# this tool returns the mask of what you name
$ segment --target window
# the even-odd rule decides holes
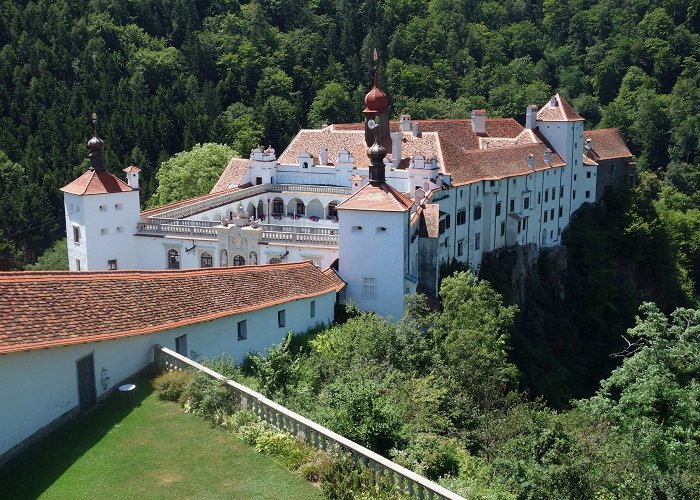
[[[176,352],[181,355],[186,356],[187,356],[187,336],[186,334],[175,338],[175,342]]]
[[[466,220],[466,209],[462,209],[457,212],[457,225],[461,225],[465,224]]]
[[[167,259],[167,269],[180,269],[180,256],[178,251],[174,249],[168,250]]]
[[[577,174],[574,174],[574,181],[578,180],[577,179]]]
[[[564,186],[560,186],[560,190],[559,197],[562,198],[564,197]]]
[[[375,278],[371,277],[363,277],[363,283],[362,296],[365,298],[375,298],[376,294],[376,282]]]
[[[286,312],[283,308],[283,310],[278,311],[278,327],[283,328],[281,327],[285,327],[286,321]]]
[[[543,215],[544,217],[543,222],[545,222],[545,224],[548,220],[548,212],[546,211],[545,210]]]
[[[123,208],[123,204],[119,203],[120,204],[115,204],[115,210],[122,210]]]
[[[551,190],[552,191],[551,195],[553,201],[554,200],[556,199],[556,188],[553,187]]]
[[[256,177],[256,185],[261,185],[262,183],[262,177]]]
[[[445,230],[445,219],[440,219],[439,224],[439,233],[440,235],[444,234]]]
[[[547,189],[544,194],[544,201],[545,203],[549,201],[549,192]]]
[[[227,250],[223,249],[222,249],[220,253],[220,267],[224,267],[228,266],[228,255]]]
[[[273,215],[282,215],[284,211],[283,202],[284,201],[280,198],[275,198],[273,201]]]
[[[591,178],[591,172],[589,171],[587,172],[586,173],[586,178]]]
[[[73,226],[73,239],[74,243],[79,244],[80,242],[80,230],[79,226]]]
[[[208,268],[213,267],[213,258],[211,254],[207,252],[202,252],[201,256],[200,257],[200,267],[204,268]]]
[[[463,254],[463,241],[465,240],[459,240],[457,243],[457,256],[462,256]]]
[[[528,217],[525,217],[523,220],[523,231],[527,231]]]
[[[529,196],[528,196],[523,199],[523,206],[524,210],[526,210],[530,208],[530,200]]]
[[[243,320],[238,322],[237,327],[237,340],[242,340],[247,339],[247,320]]]
[[[241,255],[235,255],[233,259],[233,266],[242,266],[246,264],[245,258]]]
[[[81,270],[81,261],[78,259],[76,259],[75,264],[76,270],[79,271]]]
[[[614,165],[610,165],[610,168],[609,172],[610,174],[614,174],[615,169],[615,165],[613,164]]]
[[[497,217],[501,215],[501,202],[497,202],[495,208],[495,216]]]
[[[117,260],[115,259],[111,259],[113,260],[108,260],[108,270],[117,270]]]
[[[105,205],[100,205],[99,207],[99,211],[102,212],[106,212],[107,210],[107,206]]]
[[[560,218],[563,217],[563,206],[560,206],[559,209],[559,213],[558,215]]]
[[[554,209],[551,209],[550,212],[550,219],[553,220],[554,220]]]
[[[519,220],[517,226],[517,230],[518,234],[521,232],[522,228],[522,221]]]
[[[448,213],[445,217],[445,229],[449,229],[451,224],[451,217]]]
[[[475,236],[475,250],[480,250],[480,233],[476,233]]]
[[[478,197],[479,193],[479,186],[477,186],[476,189],[476,194]]]
[[[106,228],[101,228],[100,233],[103,235],[108,234],[108,229]]]
[[[513,199],[512,198],[509,202],[510,208],[509,212],[514,212],[515,210],[515,200]]]
[[[123,233],[123,226],[117,226],[116,231],[118,233]]]
[[[590,191],[585,191],[585,197],[586,199],[590,198]]]
[[[540,204],[541,202],[541,193],[538,193],[537,196],[537,204]]]
[[[474,219],[472,220],[479,220],[481,219],[482,209],[480,205],[474,207]]]
[[[505,235],[506,222],[501,222],[500,231],[500,235],[503,236]]]
[[[492,180],[489,183],[490,187],[494,187],[495,186],[495,182],[496,181]]]
[[[313,318],[315,317],[316,313],[316,305],[315,300],[312,300],[310,303],[310,317]]]
[[[572,193],[572,199],[576,199],[576,190],[573,190]]]

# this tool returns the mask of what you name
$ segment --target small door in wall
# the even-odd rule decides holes
[[[76,361],[77,368],[79,403],[79,409],[81,413],[86,411],[91,408],[96,404],[96,392],[95,379],[94,362],[93,353]]]

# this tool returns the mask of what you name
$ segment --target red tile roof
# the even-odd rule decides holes
[[[376,184],[368,183],[357,191],[357,192],[337,206],[337,209],[375,211],[398,212],[408,211],[412,206],[414,202],[387,183]]]
[[[592,139],[592,152],[584,148],[584,151],[593,161],[620,158],[630,158],[634,155],[629,151],[621,132],[618,128],[608,128],[610,129],[589,130],[584,132],[584,141],[588,139]]]
[[[36,272],[2,272],[0,277],[0,354],[5,353],[76,344],[147,334],[212,320],[336,291],[339,283],[309,262],[298,263],[171,271]]]
[[[249,166],[249,160],[238,158],[232,158],[229,162],[215,185],[210,192],[213,193],[239,186]]]
[[[323,274],[333,282],[335,283],[335,288],[336,292],[340,292],[346,285],[345,281],[338,275],[336,270],[332,267],[328,267],[327,269],[323,270]]]
[[[426,238],[437,238],[439,235],[439,204],[426,204],[421,213],[419,229],[420,236]]]
[[[89,195],[113,193],[124,192],[128,192],[133,190],[130,186],[109,172],[103,171],[88,170],[78,178],[61,188],[62,192],[78,195]]]
[[[536,143],[493,149],[466,151],[462,152],[461,163],[451,170],[452,180],[453,185],[464,185],[480,180],[492,180],[526,174],[532,172],[528,165],[528,155],[532,154],[535,161],[535,171],[564,166],[565,162],[554,152],[551,153],[552,161],[550,167],[544,162],[544,154],[547,145],[541,143]]]
[[[537,114],[537,120],[546,121],[584,121],[584,118],[580,116],[566,100],[557,93],[555,96],[542,107]],[[552,100],[554,100],[554,107],[552,104]]]

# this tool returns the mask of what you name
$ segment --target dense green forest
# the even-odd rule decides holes
[[[635,326],[626,334],[629,342],[618,354],[625,361],[606,378],[592,397],[573,401],[573,409],[556,412],[518,390],[519,369],[509,361],[510,335],[517,307],[506,305],[487,282],[461,271],[441,281],[442,312],[428,313],[423,296],[411,296],[404,317],[396,324],[372,314],[352,311],[350,319],[341,325],[287,338],[267,351],[266,356],[251,355],[241,368],[234,368],[223,358],[215,361],[212,366],[363,445],[381,453],[468,498],[531,499],[637,498],[682,499],[700,497],[700,383],[700,311],[678,308],[668,318],[651,302],[641,306]],[[330,498],[355,498],[351,491]]]
[[[239,3],[234,0],[90,0],[37,0],[0,2],[0,244],[0,269],[18,268],[32,262],[63,233],[61,197],[58,188],[86,169],[85,141],[92,111],[100,116],[100,134],[107,140],[108,167],[117,172],[132,160],[141,167],[144,202],[156,191],[158,165],[176,154],[206,141],[226,144],[243,154],[261,142],[282,149],[300,127],[331,121],[360,120],[361,99],[370,82],[371,50],[379,48],[382,84],[392,98],[394,113],[407,112],[418,118],[467,116],[472,107],[485,107],[491,115],[521,118],[528,103],[542,104],[554,90],[563,93],[588,120],[587,126],[621,126],[643,169],[669,172],[667,177],[695,198],[699,174],[700,98],[698,93],[700,4],[692,0],[597,0],[510,0],[503,2],[471,0],[312,0],[270,0]]]

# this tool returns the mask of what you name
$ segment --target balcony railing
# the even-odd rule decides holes
[[[212,237],[216,238],[217,234],[213,227],[220,223],[217,221],[185,220],[187,219],[154,218],[147,219],[147,222],[140,222],[137,226],[137,233],[142,234],[169,234],[181,236],[188,238],[199,237]]]
[[[263,228],[262,241],[274,243],[283,243],[307,245],[319,245],[338,246],[338,229],[306,226],[283,225],[267,224],[262,226]]]
[[[251,197],[269,192],[277,193],[288,192],[313,193],[331,195],[350,196],[351,188],[347,187],[319,185],[285,184],[262,184],[237,190],[190,203],[184,206],[175,208],[157,213],[159,217],[176,219],[180,219],[233,203],[244,200]]]

